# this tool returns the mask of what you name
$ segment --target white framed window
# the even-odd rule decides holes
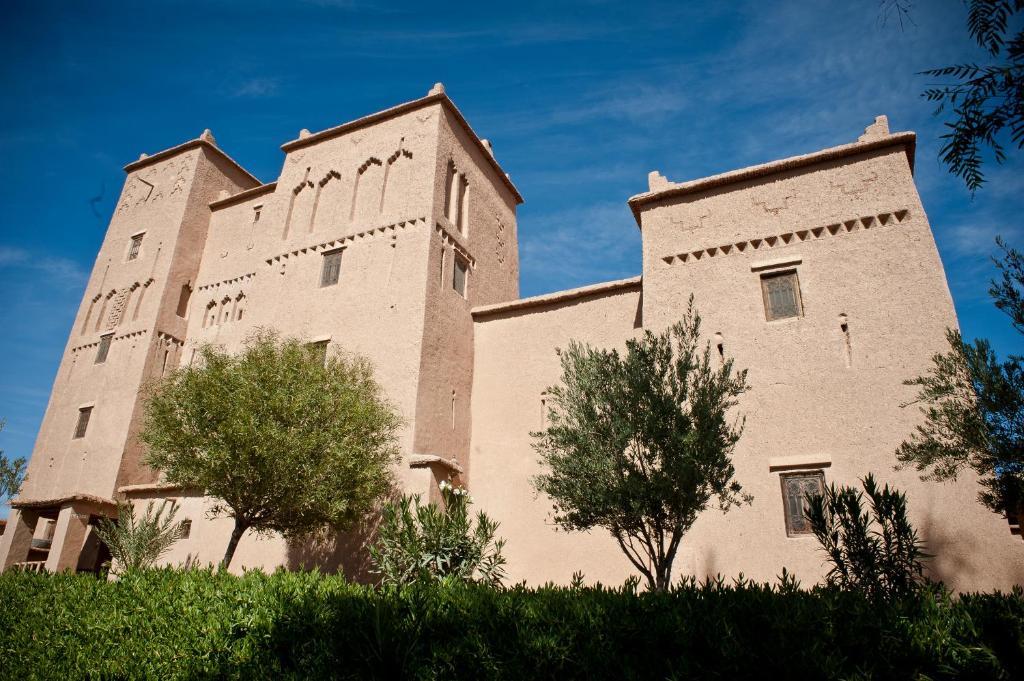
[[[131,261],[137,259],[140,254],[142,241],[144,237],[144,232],[131,236],[131,239],[126,260]]]

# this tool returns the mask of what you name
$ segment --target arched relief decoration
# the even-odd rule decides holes
[[[312,217],[313,203],[313,194],[314,184],[309,178],[311,168],[307,167],[302,181],[293,188],[290,196],[283,234],[283,238],[287,239],[294,224],[298,230],[301,225],[308,225]]]
[[[384,171],[382,162],[375,157],[369,157],[356,171],[352,200],[349,218],[350,222],[358,221],[373,224],[379,214],[381,192],[383,187],[383,179]]]
[[[229,296],[225,296],[220,303],[218,322],[220,324],[224,324],[231,320],[233,311],[232,306],[232,300]]]
[[[117,293],[117,289],[112,289],[103,299],[99,314],[98,313],[93,331],[99,331],[103,326],[103,322],[106,315],[111,300]]]
[[[128,288],[126,293],[122,312],[117,321],[116,326],[120,327],[124,321],[126,315],[123,313],[130,308],[132,300],[136,291],[142,285],[138,282],[135,282]],[[133,315],[132,319],[134,319]]]
[[[150,278],[141,285],[142,289],[138,296],[132,316],[133,321],[138,318],[146,293],[151,285],[154,281],[154,279]],[[136,282],[135,287],[140,286]]]
[[[410,207],[408,206],[411,186],[413,181],[412,165],[413,153],[404,148],[404,138],[401,138],[398,149],[388,158],[385,168],[380,203],[380,212],[386,214],[394,213],[399,215]]]
[[[102,298],[102,293],[99,293],[91,299],[87,313],[80,330],[80,335],[84,335],[87,331],[96,303]]]
[[[333,222],[337,221],[337,216],[342,213],[343,206],[339,205],[343,199],[343,192],[341,188],[341,174],[332,168],[316,185],[312,213],[309,224],[309,233],[315,232],[318,227],[318,222],[329,226]]]
[[[240,292],[234,300],[232,315],[234,321],[242,320],[245,309],[246,297],[244,293]]]
[[[207,328],[215,325],[217,321],[217,302],[214,300],[210,300],[205,307],[202,327]]]

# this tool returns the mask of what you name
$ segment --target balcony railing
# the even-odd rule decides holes
[[[14,563],[10,566],[12,570],[27,572],[41,573],[46,572],[45,565],[45,561],[27,561],[21,562]]]

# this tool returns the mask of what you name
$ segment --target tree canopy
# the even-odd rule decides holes
[[[979,474],[981,502],[995,513],[1021,514],[1024,498],[1024,357],[1012,355],[1001,361],[986,340],[978,339],[971,343],[965,342],[958,331],[950,329],[947,334],[950,350],[933,356],[933,365],[927,374],[906,382],[919,388],[915,404],[920,404],[926,419],[896,451],[899,467],[914,467],[924,479],[943,480],[955,479],[967,467]],[[999,242],[1004,251],[1002,260],[996,262],[1002,276],[991,284],[990,291],[997,307],[1008,315],[1018,332],[1024,334],[1024,260],[1021,254]]]
[[[391,465],[398,457],[396,434],[402,422],[374,380],[371,364],[365,359],[336,352],[326,355],[301,341],[261,329],[247,339],[243,351],[234,356],[213,345],[202,346],[195,364],[176,370],[149,388],[141,438],[148,447],[147,463],[162,471],[167,482],[199,490],[217,500],[211,513],[234,518],[234,528],[222,565],[229,565],[239,539],[249,529],[297,537],[327,525],[344,528],[371,510],[391,490]]]
[[[12,498],[18,494],[24,481],[25,477],[26,460],[23,458],[8,459],[2,450],[0,450],[0,501]],[[0,419],[0,431],[1,433],[5,425],[4,421]]]
[[[923,97],[937,104],[936,114],[942,114],[948,105],[953,117],[945,124],[949,131],[942,136],[944,143],[939,156],[951,173],[962,178],[971,193],[981,188],[985,181],[982,169],[984,150],[988,148],[998,163],[1006,159],[1006,141],[1018,149],[1024,148],[1024,29],[1018,20],[1016,34],[1011,34],[1015,21],[1024,10],[1024,0],[968,0],[967,28],[972,39],[987,52],[992,62],[986,64],[970,62],[926,70],[922,74],[942,80],[924,91]],[[909,2],[899,7],[901,12],[906,12]]]
[[[743,420],[730,421],[729,412],[746,388],[746,371],[733,372],[733,360],[711,356],[710,343],[700,344],[700,318],[691,298],[684,318],[659,335],[648,331],[626,343],[626,351],[596,349],[574,341],[559,354],[562,368],[561,384],[549,388],[548,427],[532,436],[545,471],[534,479],[534,486],[554,501],[554,521],[565,530],[585,531],[598,526],[608,530],[651,589],[665,589],[670,585],[672,563],[684,535],[715,496],[723,512],[736,503],[751,501],[735,479],[731,455],[743,429]]]

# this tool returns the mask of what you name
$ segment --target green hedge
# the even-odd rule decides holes
[[[14,679],[220,678],[713,679],[764,678],[1024,678],[1024,593],[980,594],[953,599],[925,595],[890,605],[872,605],[855,595],[828,590],[803,591],[757,584],[685,586],[666,594],[633,593],[629,588],[516,588],[500,590],[471,586],[422,586],[397,592],[350,584],[340,578],[310,573],[247,574],[243,577],[200,571],[156,570],[106,583],[87,576],[6,573],[0,576],[0,677]]]

